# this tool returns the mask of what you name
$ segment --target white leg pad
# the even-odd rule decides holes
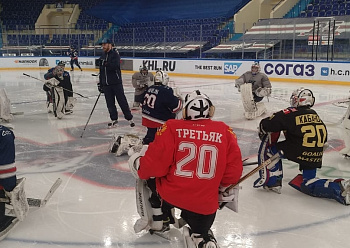
[[[54,88],[55,100],[56,108],[57,118],[61,119],[63,117],[65,109],[65,102],[63,89],[58,87],[56,87]]]
[[[16,217],[22,222],[27,215],[29,210],[29,206],[27,200],[27,199],[24,188],[24,183],[26,179],[23,177],[24,178],[17,179],[16,186],[16,187],[10,192],[5,191],[6,195],[10,198],[10,205],[13,209],[13,211]]]
[[[140,231],[144,230],[148,231],[149,229],[156,230],[161,230],[163,226],[163,222],[161,221],[153,221],[153,214],[158,215],[162,212],[158,213],[160,209],[153,209],[149,201],[149,200],[151,193],[150,189],[147,187],[147,183],[145,180],[137,179],[136,182],[136,197],[137,211],[140,217],[141,217],[134,225],[134,229],[135,233],[142,232]],[[155,210],[156,212],[153,211]]]
[[[116,156],[120,156],[128,152],[131,147],[142,145],[142,141],[138,136],[131,134],[125,134],[121,139],[120,144],[117,149],[116,154]]]
[[[344,140],[345,148],[344,148],[338,152],[343,155],[350,156],[350,129],[349,129],[344,126],[343,131],[343,136]]]
[[[255,104],[252,92],[252,85],[249,83],[245,83],[247,84],[243,84],[240,86],[241,92],[242,101],[245,112],[256,112],[257,110],[256,104]]]

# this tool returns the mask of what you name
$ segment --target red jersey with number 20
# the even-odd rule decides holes
[[[138,172],[140,179],[148,179],[151,177],[156,177],[156,182],[157,190],[163,200],[179,208],[206,215],[215,213],[218,208],[218,189],[220,185],[225,186],[236,183],[241,177],[243,168],[242,163],[241,152],[237,142],[236,136],[230,127],[222,122],[205,119],[192,121],[186,120],[168,120],[157,133],[154,141],[150,145],[144,156],[140,158],[140,167]]]

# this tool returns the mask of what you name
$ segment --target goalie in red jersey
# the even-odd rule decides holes
[[[130,167],[135,177],[146,180],[152,177],[156,177],[156,189],[162,201],[162,213],[166,215],[172,207],[181,208],[181,217],[190,227],[184,226],[184,234],[187,247],[218,247],[215,239],[210,229],[214,221],[218,206],[218,192],[223,192],[225,188],[239,181],[243,169],[240,149],[235,134],[230,127],[223,122],[210,120],[214,114],[215,107],[207,96],[197,90],[186,96],[183,111],[183,120],[168,120],[156,134],[155,140],[148,146],[144,146],[140,153],[132,155],[129,160]],[[144,216],[143,223],[152,226],[155,221]],[[236,198],[232,190],[229,199]],[[219,194],[219,199],[223,195]]]

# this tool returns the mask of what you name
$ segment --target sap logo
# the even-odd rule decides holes
[[[278,75],[282,75],[301,76],[314,76],[315,74],[315,69],[314,65],[310,64],[305,64],[307,65],[301,64],[285,64],[279,63],[275,65],[271,63],[267,63],[264,67],[264,72],[268,75],[270,75],[274,73]]]
[[[224,63],[224,74],[235,74],[235,73],[239,67],[240,67],[242,63]]]
[[[321,76],[328,76],[329,74],[329,68],[327,67],[322,67],[321,70]]]

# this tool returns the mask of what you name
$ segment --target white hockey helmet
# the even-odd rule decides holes
[[[148,74],[148,69],[145,65],[141,65],[139,69],[139,71],[143,76],[147,76]]]
[[[214,114],[215,110],[215,108],[210,100],[208,96],[202,93],[198,90],[196,90],[191,93],[186,95],[185,100],[184,106],[182,111],[183,115],[183,119],[188,120],[195,120],[212,118]]]
[[[154,78],[154,84],[157,85],[163,84],[164,85],[168,85],[169,79],[169,78],[168,74],[160,70],[158,70],[155,75]]]
[[[313,106],[315,101],[315,97],[313,95],[312,91],[308,89],[301,88],[296,90],[292,93],[290,100],[290,103],[292,107],[308,106],[311,107]]]
[[[251,71],[253,75],[254,75],[260,72],[260,66],[258,62],[254,62],[251,67]]]

